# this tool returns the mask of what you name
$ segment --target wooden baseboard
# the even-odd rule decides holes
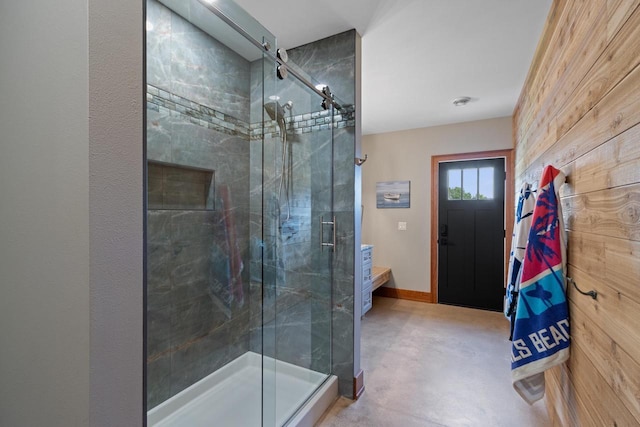
[[[430,303],[433,303],[433,294],[426,292],[385,287],[379,287],[374,293],[374,295],[391,298],[403,299],[407,300]]]
[[[357,375],[353,378],[353,399],[356,400],[361,396],[364,391],[364,371],[361,369]]]

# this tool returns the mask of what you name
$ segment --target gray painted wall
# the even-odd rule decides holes
[[[90,337],[90,426],[133,426],[142,424],[143,414],[142,368],[143,364],[143,227],[143,35],[143,2],[120,0],[111,1],[89,0],[89,7],[89,203],[90,239]]]
[[[50,4],[4,3],[0,6],[0,51],[4,52],[0,67],[0,126],[2,133],[0,164],[0,218],[0,267],[3,295],[0,301],[0,379],[0,425],[98,426],[141,425],[142,416],[142,193],[142,3],[120,1],[106,2],[65,0]],[[44,114],[39,106],[51,105]]]
[[[23,2],[1,2],[0,14],[0,113],[0,277],[0,426],[41,425],[77,426],[87,425],[89,418],[89,179],[88,80],[87,4],[81,0],[34,5]]]
[[[510,116],[479,121],[364,136],[362,152],[368,154],[369,159],[362,167],[362,184],[364,212],[363,219],[363,243],[374,244],[373,255],[374,265],[392,267],[392,279],[386,286],[400,289],[430,292],[430,261],[431,187],[431,156],[437,155],[507,149],[512,148],[512,129]],[[376,209],[376,182],[396,180],[411,180],[411,207],[407,209]],[[398,231],[399,221],[407,222],[407,231]]]

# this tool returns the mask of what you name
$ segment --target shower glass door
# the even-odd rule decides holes
[[[332,260],[335,231],[332,208],[332,188],[333,126],[332,108],[326,110],[321,106],[323,98],[289,72],[289,77],[275,82],[274,86],[265,83],[265,121],[263,186],[264,198],[264,240],[265,244],[263,301],[264,375],[263,403],[264,425],[283,425],[326,379],[331,371],[331,300]],[[288,67],[296,67],[289,62]]]
[[[147,118],[146,159],[147,163],[146,290],[146,356],[147,426],[284,426],[331,372],[331,293],[333,245],[336,231],[332,213],[333,111],[322,108],[322,96],[291,74],[284,80],[277,79],[276,41],[273,35],[231,1],[146,0]]]
[[[275,82],[273,64],[260,44],[251,43],[246,34],[275,47],[275,38],[230,1],[219,0],[217,4],[228,12],[236,11],[245,31],[244,36],[199,1],[146,0],[146,16],[147,208],[146,247],[147,261],[146,284],[146,382],[147,426],[262,425],[262,200],[263,94],[266,81]]]

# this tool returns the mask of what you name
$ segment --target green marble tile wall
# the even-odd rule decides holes
[[[147,0],[147,18],[153,29],[147,32],[147,155],[149,162],[148,258],[147,363],[148,408],[152,408],[250,349],[301,366],[338,375],[341,394],[351,396],[353,375],[354,251],[354,183],[353,162],[355,142],[354,102],[355,30],[289,50],[290,59],[317,80],[329,85],[346,107],[333,117],[319,107],[320,99],[291,79],[277,84],[282,103],[292,99],[293,108],[287,119],[288,139],[292,148],[291,172],[294,177],[289,219],[282,221],[284,204],[277,194],[282,171],[278,163],[282,151],[281,132],[275,121],[262,124],[262,61],[249,62],[156,1]],[[328,269],[314,250],[320,243],[312,224],[330,202],[330,193],[325,184],[333,179],[334,210],[338,219],[337,252],[334,256],[333,281],[326,284]],[[239,255],[242,267],[236,280],[229,276],[234,249]],[[181,200],[160,198],[171,185],[177,193],[194,194]],[[230,244],[228,229],[230,211],[233,217],[236,239]],[[202,179],[204,199],[196,200],[200,190],[188,183]],[[334,139],[334,165],[320,161],[330,157],[332,134]],[[250,256],[264,252],[264,258]]]
[[[148,257],[147,296],[147,364],[148,408],[155,406],[249,350],[249,265],[249,209],[250,205],[249,176],[250,161],[249,118],[250,63],[228,48],[156,1],[150,0],[147,4],[147,20],[151,29],[147,34],[147,157],[150,162],[148,186],[149,194],[147,251]],[[193,180],[198,176],[204,181],[204,206],[196,200]],[[232,260],[237,250],[243,268],[235,267],[238,277],[231,273]],[[235,240],[229,237],[229,220],[234,222]],[[173,188],[175,198],[167,197],[167,187]],[[158,191],[166,195],[162,203],[158,205]],[[159,171],[164,178],[158,181]]]

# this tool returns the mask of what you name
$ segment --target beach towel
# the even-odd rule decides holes
[[[517,297],[519,291],[521,274],[522,270],[521,268],[524,257],[529,230],[530,231],[533,212],[535,205],[535,197],[530,184],[525,182],[520,190],[513,230],[507,280],[505,289],[504,312],[505,316],[510,320],[511,324],[509,340],[512,340],[516,313]]]
[[[544,396],[544,371],[567,360],[569,356],[570,336],[565,276],[566,254],[566,238],[558,190],[565,180],[564,173],[548,165],[543,172],[537,192],[538,193],[522,266],[520,289],[518,296],[512,344],[512,381],[515,389],[530,405]]]

